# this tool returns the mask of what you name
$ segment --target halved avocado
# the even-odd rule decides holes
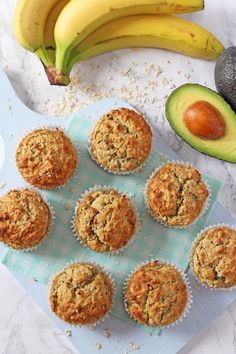
[[[204,86],[197,84],[185,84],[174,90],[167,100],[166,105],[166,112],[167,118],[171,126],[178,135],[187,143],[197,150],[201,152],[219,159],[233,163],[236,163],[236,115],[233,111],[228,103],[219,95],[214,91]],[[224,123],[224,132],[223,136],[213,139],[209,138],[204,138],[192,133],[187,127],[185,119],[186,113],[192,105],[194,106],[198,102],[205,102],[215,109],[219,114]]]

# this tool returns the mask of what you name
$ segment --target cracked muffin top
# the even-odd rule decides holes
[[[0,198],[0,240],[9,246],[19,250],[29,249],[38,245],[47,234],[51,221],[51,214],[48,206],[39,194],[28,189],[22,190],[12,190]]]
[[[56,275],[52,282],[50,292],[50,303],[52,311],[61,319],[72,324],[87,325],[94,323],[103,318],[109,311],[112,305],[113,299],[113,289],[112,282],[108,275],[96,265],[85,263],[75,263],[65,268],[63,271]]]
[[[98,190],[87,193],[77,206],[74,219],[74,227],[78,236],[88,247],[97,252],[104,252],[117,250],[125,246],[134,234],[136,229],[136,214],[129,198],[115,190],[111,189],[112,190]]]
[[[172,266],[161,262],[157,260],[142,266],[136,271],[133,273],[128,281],[126,291],[126,304],[129,315],[135,320],[142,324],[155,327],[168,325],[178,320],[184,312],[188,298],[186,285],[182,278],[180,273]]]
[[[236,285],[236,230],[225,226],[219,226],[217,227],[213,227],[203,232],[196,241],[192,250],[190,264],[195,274],[200,281],[207,286],[213,288],[228,288]]]
[[[180,226],[183,227],[187,226],[197,219],[203,208],[208,196],[208,191],[207,186],[201,179],[201,174],[194,168],[190,166],[173,163],[167,163],[162,167],[160,168],[148,182],[146,192],[146,198],[147,206],[153,217],[172,227]]]
[[[111,172],[130,172],[143,164],[150,154],[152,142],[152,133],[150,127],[142,116],[135,111],[125,108],[114,110],[102,117],[96,125],[91,137],[91,152],[93,157],[98,163],[98,164]]]
[[[36,187],[43,189],[53,189],[64,185],[72,175],[77,165],[77,155],[76,150],[69,138],[59,129],[52,130],[42,129],[38,129],[30,133],[22,140],[17,149],[16,154],[16,161],[18,169],[25,180]]]

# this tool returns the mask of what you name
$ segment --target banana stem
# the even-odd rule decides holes
[[[46,50],[45,48],[41,47],[34,52],[38,57],[41,61],[45,67],[51,67],[55,66],[55,61],[53,59],[52,53]]]

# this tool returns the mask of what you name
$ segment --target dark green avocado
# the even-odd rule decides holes
[[[173,91],[167,100],[166,105],[166,116],[171,126],[178,135],[187,143],[197,150],[210,156],[233,163],[236,163],[236,115],[227,102],[218,94],[214,91],[204,86],[196,84],[186,84],[179,87]],[[222,118],[224,126],[224,135],[216,140],[203,138],[195,135],[187,128],[184,118],[187,110],[198,102],[202,102],[204,101],[218,111]],[[204,117],[208,121],[209,114]]]
[[[236,113],[236,45],[228,48],[221,54],[216,63],[215,68],[215,83],[218,91],[226,100],[231,106]]]

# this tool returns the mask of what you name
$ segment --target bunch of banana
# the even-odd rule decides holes
[[[75,63],[112,50],[130,47],[153,47],[167,49],[195,57],[212,60],[216,59],[223,50],[223,46],[213,35],[203,28],[189,21],[169,15],[198,11],[204,8],[204,0],[82,0],[19,0],[15,11],[14,26],[16,37],[21,44],[27,49],[34,52],[42,61],[51,84],[66,85],[70,82],[69,77],[71,69]]]

